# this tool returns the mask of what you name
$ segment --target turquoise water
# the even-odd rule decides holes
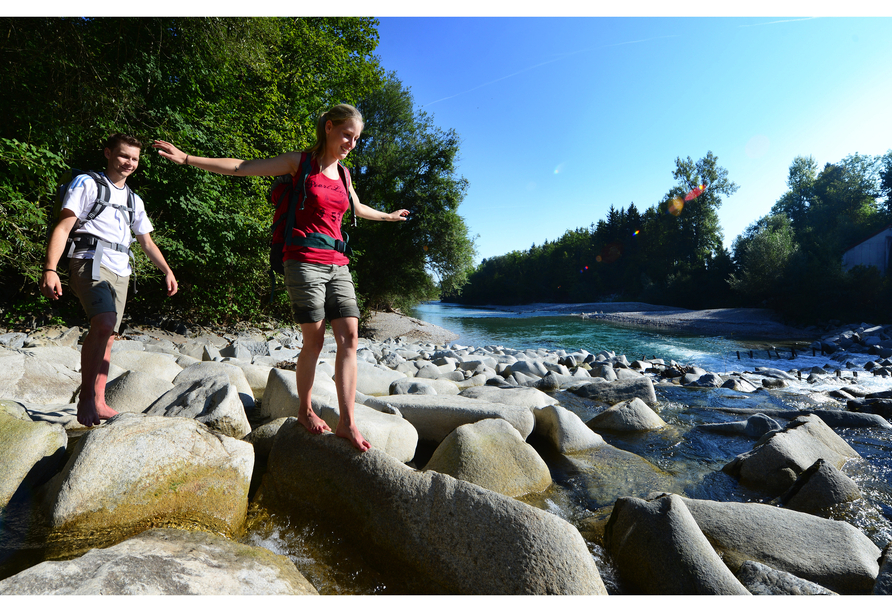
[[[625,356],[631,361],[642,357],[672,360],[688,365],[696,365],[711,371],[722,372],[757,366],[780,367],[775,352],[770,360],[767,351],[769,347],[782,348],[777,342],[742,341],[718,336],[678,335],[646,330],[620,327],[595,319],[585,319],[569,315],[543,315],[539,313],[519,313],[493,309],[466,307],[438,302],[430,302],[417,306],[411,314],[416,318],[452,331],[460,336],[454,343],[466,346],[481,347],[491,345],[499,345],[513,349],[586,350],[593,354],[606,349]],[[782,357],[790,357],[790,346],[795,346],[798,353],[807,352],[805,343],[788,344],[779,351]],[[788,360],[783,359],[783,369],[789,369]],[[824,364],[827,358],[811,360]],[[742,358],[738,362],[737,351]]]

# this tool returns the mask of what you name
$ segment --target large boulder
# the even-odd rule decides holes
[[[839,470],[822,459],[818,459],[814,464],[801,474],[792,487],[781,498],[781,503],[788,509],[814,514],[818,514],[838,504],[851,502],[862,497],[860,489],[854,481]]]
[[[224,374],[237,390],[240,399],[245,409],[253,409],[256,404],[252,388],[243,370],[238,366],[228,363],[209,361],[205,361],[185,367],[172,381],[176,385],[200,381],[215,374]]]
[[[532,410],[535,420],[534,435],[547,440],[558,453],[571,453],[599,447],[605,444],[603,438],[592,430],[573,412],[560,406],[550,405]]]
[[[545,490],[552,482],[548,467],[534,449],[522,439],[515,428],[502,419],[486,419],[474,423],[463,425],[454,430],[436,449],[424,469],[449,475],[510,497],[518,497],[526,494]]]
[[[682,595],[714,594],[737,595],[748,595],[746,588],[737,580],[712,547],[679,497],[675,495],[666,495],[651,501],[624,496],[616,501],[605,531],[605,547],[616,566],[623,585],[635,594]]]
[[[525,407],[532,409],[555,405],[555,399],[538,389],[529,387],[515,388],[502,388],[491,386],[476,386],[461,390],[460,396],[483,400],[495,403]]]
[[[193,419],[160,417],[123,413],[108,420],[104,426],[91,429],[81,437],[63,470],[39,490],[41,516],[48,521],[48,546],[68,549],[107,546],[154,525],[196,527],[227,535],[237,534],[245,522],[248,491],[255,459],[251,445],[213,431]]]
[[[667,425],[645,402],[638,398],[634,398],[631,400],[623,401],[612,406],[588,421],[587,426],[595,430],[603,430],[617,432],[637,432],[661,429]]]
[[[419,439],[439,444],[448,434],[461,425],[471,423],[488,418],[501,418],[512,424],[525,440],[533,430],[535,420],[529,408],[489,402],[460,396],[447,396],[405,395],[370,398],[366,400],[368,406],[377,410],[384,411],[396,410],[416,428]]]
[[[44,482],[57,471],[63,462],[67,443],[67,436],[62,425],[37,422],[32,421],[21,407],[13,405],[8,407],[0,405],[0,463],[3,467],[0,471],[0,515],[15,495],[31,497],[34,487]],[[0,520],[0,534],[2,534],[2,520]]]
[[[152,529],[109,548],[91,550],[82,556],[68,561],[45,561],[0,582],[0,595],[281,595],[318,595],[317,591],[286,557],[262,548],[238,543],[215,534],[172,529]]]
[[[888,543],[884,549],[880,561],[881,565],[873,591],[874,595],[892,595],[892,543]]]
[[[403,462],[408,462],[414,457],[419,436],[412,424],[393,411],[381,411],[357,402],[354,406],[354,415],[358,428],[363,436],[373,447],[385,452]],[[299,413],[299,399],[294,372],[277,369],[271,369],[265,400],[261,406],[263,414],[275,420],[285,417],[297,417]],[[340,416],[340,411],[333,382],[317,369],[316,381],[312,390],[312,409],[335,432]],[[373,398],[362,398],[368,403]]]
[[[279,431],[269,458],[268,470],[257,494],[257,502],[278,512],[317,512],[323,520],[351,527],[341,533],[353,541],[368,560],[420,577],[434,585],[433,591],[462,594],[607,594],[593,559],[578,531],[563,519],[510,498],[437,472],[419,472],[374,448],[362,454],[345,441],[332,435],[310,435],[295,421],[287,421]]]
[[[183,382],[178,384],[161,396],[144,411],[146,415],[192,418],[223,434],[240,440],[252,430],[244,409],[242,401],[236,388],[225,374],[220,372],[199,380]]]
[[[752,416],[743,421],[739,421],[703,424],[697,426],[698,429],[712,433],[727,435],[739,435],[754,439],[758,439],[770,432],[782,429],[780,425],[772,418],[760,413]]]
[[[791,487],[801,473],[819,459],[823,459],[840,470],[849,459],[860,458],[859,454],[852,448],[816,415],[796,417],[781,431],[771,432],[758,441],[753,450],[738,456],[721,469],[727,473],[740,479],[741,483],[752,488],[762,489],[778,495]]]
[[[775,569],[760,563],[746,560],[736,574],[737,579],[754,595],[837,595],[836,593],[817,584],[797,577],[790,573]]]
[[[870,593],[879,570],[878,561],[881,552],[861,531],[846,522],[826,519],[804,513],[759,503],[719,502],[684,498],[684,501],[700,528],[731,569],[736,572],[746,560],[753,560],[819,584],[839,593]]]
[[[107,384],[105,395],[107,404],[117,412],[129,412],[140,413],[144,412],[163,395],[175,387],[173,383],[166,379],[159,378],[139,370],[129,370]]]
[[[123,369],[139,371],[167,381],[172,382],[184,370],[176,362],[174,356],[163,353],[130,350],[112,351],[110,363]]]
[[[609,382],[596,379],[592,382],[579,385],[571,389],[575,394],[612,405],[637,398],[643,401],[650,406],[657,406],[657,400],[652,381],[647,377],[642,376],[636,379],[628,380],[617,380]]]
[[[56,361],[51,361],[37,357],[34,350],[9,350],[0,348],[0,372],[4,372],[0,379],[0,397],[19,401],[25,403],[50,404],[67,404],[73,401],[81,385],[81,376],[79,372],[79,361],[76,367],[72,368]],[[73,349],[61,349],[73,352],[79,359],[79,353]]]
[[[400,379],[406,378],[405,374],[389,369],[385,367],[357,360],[357,382],[356,386],[357,390],[366,395],[375,396],[388,396],[391,383]]]

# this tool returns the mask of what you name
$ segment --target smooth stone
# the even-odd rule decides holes
[[[510,497],[517,497],[530,493],[543,491],[553,482],[547,465],[531,446],[524,441],[512,425],[501,419],[485,419],[474,423],[460,426],[447,436],[434,452],[424,469],[431,470],[469,482]]]
[[[862,497],[860,489],[854,481],[839,470],[822,459],[818,459],[815,463],[802,473],[791,488],[781,498],[781,502],[787,509],[814,514],[818,514],[834,505],[851,502]]]
[[[253,449],[250,444],[220,434],[191,419],[149,416],[123,412],[81,436],[63,470],[37,492],[42,499],[40,514],[48,520],[48,546],[89,548],[112,545],[128,535],[155,525],[160,521],[169,526],[196,526],[230,536],[239,532],[245,522],[248,490],[254,463]]]
[[[107,404],[117,412],[131,412],[140,413],[144,412],[159,398],[169,391],[174,388],[174,384],[166,379],[158,378],[145,372],[137,370],[129,370],[107,384],[105,396]]]
[[[640,399],[650,406],[657,406],[657,400],[652,381],[644,376],[638,379],[622,381],[618,380],[612,382],[598,381],[583,384],[569,389],[575,394],[612,405],[636,398]]]
[[[252,389],[243,370],[235,364],[212,361],[208,361],[195,364],[183,369],[172,381],[176,385],[202,380],[213,374],[224,374],[236,388],[240,399],[245,409],[253,409],[256,405]]]
[[[758,439],[764,435],[772,431],[778,431],[782,429],[780,425],[773,419],[763,414],[756,414],[743,421],[739,421],[720,423],[701,424],[697,426],[697,429],[713,433],[729,435],[741,435],[749,438]]]
[[[139,371],[169,382],[174,382],[175,378],[184,370],[176,362],[173,356],[162,353],[128,350],[112,352],[111,357],[111,363],[126,370],[132,370]]]
[[[438,395],[436,389],[426,381],[414,379],[402,379],[394,381],[390,386],[389,395]]]
[[[255,458],[256,462],[266,462],[279,429],[288,419],[293,417],[281,417],[255,428],[242,439],[252,444],[254,448]]]
[[[502,388],[489,386],[467,388],[461,391],[460,396],[497,403],[524,407],[534,409],[554,405],[557,401],[547,394],[537,389],[528,387],[518,388]]]
[[[540,408],[534,408],[533,413],[535,420],[534,435],[547,440],[558,453],[571,453],[599,447],[605,444],[603,438],[588,427],[579,416],[563,407],[555,405],[551,405]]]
[[[252,430],[246,415],[239,393],[225,373],[220,372],[199,380],[188,380],[178,384],[161,396],[146,409],[144,414],[157,416],[192,418],[213,430],[240,440]]]
[[[0,515],[16,494],[30,496],[34,488],[49,479],[62,465],[67,444],[67,436],[63,427],[59,425],[32,421],[22,407],[13,405],[8,408],[0,408],[0,464],[3,468],[0,472]],[[0,535],[3,531],[3,521],[0,519]]]
[[[884,549],[880,561],[880,569],[872,593],[875,595],[892,595],[892,543],[888,543]]]
[[[879,568],[880,550],[857,528],[845,522],[821,518],[805,513],[757,503],[719,502],[684,498],[685,502],[701,529],[729,567],[736,572],[745,560],[754,560],[821,585],[841,594],[869,593],[873,587]]]
[[[749,595],[748,591],[735,577],[712,547],[707,537],[703,534],[683,501],[677,495],[666,495],[651,501],[629,497],[619,498],[614,505],[605,533],[605,547],[616,566],[624,585],[636,594],[675,595]]]
[[[405,374],[378,365],[365,362],[357,362],[357,379],[356,390],[364,394],[371,396],[385,396],[389,394],[390,384],[396,380],[404,378]]]
[[[722,471],[740,479],[741,483],[752,488],[763,489],[778,495],[790,488],[801,473],[821,458],[838,468],[842,468],[845,462],[861,456],[818,417],[814,415],[796,417],[782,430],[766,434],[751,451],[739,455],[723,467]]]
[[[345,533],[368,559],[422,577],[438,586],[437,592],[463,594],[607,594],[591,554],[576,528],[557,516],[502,495],[437,472],[418,472],[375,448],[363,453],[356,450],[345,440],[332,435],[310,435],[295,421],[286,422],[279,430],[256,501],[278,512],[313,512],[333,523],[353,526]]]
[[[496,403],[459,396],[447,396],[406,395],[370,398],[367,402],[367,406],[384,412],[390,408],[398,410],[401,415],[414,426],[418,433],[419,439],[439,444],[455,429],[459,426],[489,418],[501,418],[511,423],[525,441],[532,431],[535,423],[534,417],[528,408]]]
[[[0,379],[0,397],[12,399],[23,403],[48,404],[67,404],[73,401],[81,385],[81,376],[79,372],[79,360],[77,368],[73,369],[54,361],[49,361],[39,358],[29,350],[15,351],[0,348],[0,369],[4,374]],[[73,352],[79,356],[73,349],[65,349]]]
[[[587,426],[595,430],[602,430],[620,432],[636,432],[656,430],[668,426],[645,402],[638,398],[633,399],[617,403],[588,421]]]
[[[0,582],[0,595],[214,595],[318,595],[317,591],[288,558],[260,547],[242,544],[211,533],[170,529],[152,529],[109,548],[91,550],[82,556],[68,561],[46,561]]]
[[[763,564],[753,561],[745,561],[736,574],[737,579],[754,595],[838,595],[838,594],[813,582],[802,579],[790,573],[775,569]]]

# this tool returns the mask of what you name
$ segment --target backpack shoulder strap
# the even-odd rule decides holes
[[[355,205],[350,186],[352,183],[349,169],[340,162],[338,162],[338,170],[345,187],[350,205],[352,216],[352,223],[355,228],[357,225],[357,219],[355,209]]]
[[[294,175],[291,191],[288,197],[288,208],[285,218],[285,244],[292,245],[294,224],[297,207],[298,196],[300,193],[299,206],[299,210],[303,210],[305,202],[307,198],[306,186],[308,177],[312,173],[315,163],[310,152],[307,151],[302,153],[302,157],[299,171]],[[297,187],[298,183],[301,187],[299,192]]]
[[[90,221],[96,218],[102,211],[105,207],[110,205],[111,192],[110,187],[104,177],[99,174],[92,171],[87,171],[86,174],[93,179],[97,187],[97,197],[84,221]]]

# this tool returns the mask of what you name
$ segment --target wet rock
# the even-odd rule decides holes
[[[822,459],[818,459],[815,463],[801,474],[789,491],[781,496],[781,503],[789,509],[812,514],[817,514],[837,504],[846,503],[861,498],[861,492],[858,486],[854,481],[839,470]]]
[[[574,413],[560,406],[551,405],[533,409],[535,419],[535,435],[547,440],[558,453],[571,453],[598,447],[605,444],[603,438],[592,430]]]
[[[880,561],[880,567],[873,591],[874,595],[892,595],[892,542],[884,548]]]
[[[569,478],[579,497],[585,499],[590,507],[598,507],[610,505],[620,497],[640,495],[640,491],[669,491],[675,484],[672,476],[640,456],[605,443],[597,447],[556,457],[549,457],[549,464]]]
[[[78,558],[67,561],[46,561],[0,582],[0,595],[317,595],[316,590],[287,557],[276,554],[263,548],[238,543],[214,534],[172,529],[153,529],[106,549],[94,549]]]
[[[791,487],[799,475],[821,457],[839,469],[847,460],[861,456],[853,449],[818,417],[812,415],[798,417],[789,423],[783,430],[767,434],[751,451],[741,454],[721,469],[727,473],[740,479],[741,483],[747,486],[779,494]]]
[[[460,426],[447,436],[434,452],[424,469],[431,470],[469,482],[510,497],[518,497],[526,494],[545,490],[552,482],[548,467],[532,447],[523,440],[512,425],[501,419],[485,419],[474,423]]]
[[[213,430],[240,440],[252,430],[238,392],[225,373],[219,372],[202,379],[180,383],[162,395],[145,410],[145,415],[192,418]]]
[[[646,404],[641,399],[635,398],[631,400],[621,402],[612,406],[588,421],[587,426],[595,430],[602,430],[618,432],[635,432],[656,430],[666,427],[666,423]]]
[[[700,528],[732,571],[737,572],[745,560],[753,560],[819,584],[836,592],[844,594],[867,593],[872,589],[878,572],[879,549],[858,529],[845,522],[821,518],[805,513],[757,503],[718,502],[683,498]]]
[[[745,561],[735,576],[753,595],[836,595],[838,594],[817,584],[797,577],[790,573],[774,569],[763,564],[753,561]]]
[[[82,435],[63,470],[38,492],[42,500],[40,513],[48,522],[50,546],[81,547],[106,546],[121,540],[124,535],[134,533],[157,524],[195,526],[225,534],[237,533],[245,521],[248,488],[254,463],[253,449],[250,444],[220,434],[191,419],[147,416],[130,413],[123,413]]]
[[[758,439],[764,435],[772,431],[778,431],[782,429],[780,425],[773,419],[763,414],[759,413],[754,415],[743,421],[738,421],[722,423],[701,424],[697,426],[697,429],[712,433],[716,433],[728,435],[741,435],[749,438]]]
[[[0,407],[0,463],[3,467],[0,471],[0,516],[7,505],[16,494],[30,496],[33,488],[49,479],[62,465],[67,443],[67,437],[63,426],[47,423],[33,422],[21,407],[8,402],[13,405]],[[0,539],[2,539],[4,521],[0,520]]]
[[[738,581],[716,553],[679,497],[674,495],[666,495],[650,501],[629,497],[622,497],[616,501],[605,531],[605,547],[616,565],[623,585],[635,594],[679,595],[718,594],[748,595],[746,588]]]
[[[653,385],[649,378],[641,377],[640,379],[608,382],[604,381],[582,384],[569,390],[579,396],[607,403],[611,405],[636,398],[640,399],[650,406],[657,406],[657,400]]]
[[[499,494],[436,472],[418,472],[373,448],[361,454],[345,440],[332,435],[310,435],[298,424],[289,420],[280,428],[269,459],[269,468],[257,495],[260,504],[287,512],[317,511],[329,521],[352,526],[343,536],[353,539],[364,555],[378,563],[426,578],[444,593],[481,594],[607,594],[591,555],[578,531],[572,525],[554,515]]]

